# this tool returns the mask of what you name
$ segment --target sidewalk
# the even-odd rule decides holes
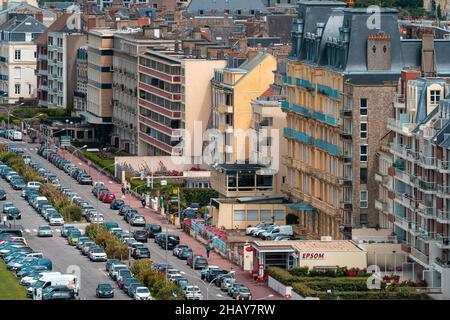
[[[201,254],[206,258],[206,252],[205,245],[183,232],[182,229],[176,229],[174,225],[168,223],[167,219],[158,212],[150,208],[143,208],[140,200],[131,195],[126,195],[125,203],[138,210],[139,213],[145,217],[147,223],[152,223],[161,225],[162,229],[177,235],[180,237],[180,243],[186,244],[193,249],[193,252]],[[256,285],[254,281],[250,278],[250,274],[242,270],[239,266],[232,263],[215,252],[211,251],[208,261],[209,265],[215,265],[227,270],[234,270],[236,279],[248,287],[251,291],[254,299],[263,299],[270,295],[274,295],[267,300],[284,300],[285,298],[281,296],[271,289],[266,286],[260,285]],[[104,183],[107,188],[119,198],[122,197],[121,184],[115,182],[108,177],[94,168],[89,166],[84,162],[74,155],[72,159],[65,151],[63,156],[82,169],[90,173],[94,181],[100,181]]]

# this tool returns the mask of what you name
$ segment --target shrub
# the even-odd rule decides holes
[[[110,259],[114,259],[128,260],[128,246],[118,239],[105,228],[101,225],[95,224],[91,224],[86,227],[85,232],[86,236],[90,238],[98,245],[105,250],[105,252]]]
[[[217,198],[219,195],[217,191],[213,189],[204,189],[200,188],[192,189],[182,188],[184,189],[180,190],[181,196],[181,202],[187,206],[191,204],[192,203],[198,203],[201,205],[199,206],[204,206],[209,205],[211,197],[212,198]]]
[[[64,207],[61,211],[64,217],[67,217],[67,220],[70,221],[81,221],[82,219],[82,212],[81,208],[76,205],[73,204],[67,207]]]
[[[304,277],[308,275],[308,272],[309,268],[307,267],[297,267],[299,268],[295,268],[289,269],[288,273],[294,276],[299,276]]]

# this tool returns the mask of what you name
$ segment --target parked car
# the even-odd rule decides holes
[[[120,210],[123,205],[125,204],[124,200],[120,199],[115,199],[111,202],[110,207],[110,209],[116,210]]]
[[[186,286],[184,290],[183,289],[185,299],[188,300],[202,300],[203,298],[203,296],[199,287],[194,285],[189,285],[187,286]]]
[[[134,300],[151,300],[151,296],[150,292],[148,288],[143,286],[142,286],[135,288],[133,296]]]
[[[149,238],[153,238],[159,233],[161,233],[162,229],[163,228],[159,225],[155,224],[145,224],[144,228],[143,228],[147,234],[148,239]]]
[[[293,236],[293,227],[290,225],[282,225],[278,226],[274,226],[265,232],[261,234],[258,236],[264,240],[271,240],[280,235],[284,235]]]
[[[46,225],[42,225],[38,227],[37,232],[38,237],[53,237],[53,232],[50,226]]]
[[[251,292],[250,289],[243,285],[240,285],[235,287],[232,294],[232,298],[238,300],[251,300],[252,298]]]
[[[145,230],[135,230],[133,234],[134,239],[141,242],[148,242],[148,239],[147,234]]]
[[[180,240],[178,236],[168,234],[164,233],[159,233],[155,239],[155,241],[161,248],[169,250],[173,250],[174,247],[178,244],[179,244]]]
[[[132,256],[135,259],[150,259],[151,257],[151,256],[150,252],[148,248],[144,247],[145,248],[137,248],[137,249],[133,251]]]
[[[113,193],[109,192],[102,197],[102,201],[105,203],[110,203],[116,199],[115,195]]]
[[[206,260],[202,255],[198,254],[195,254],[190,257],[187,260],[186,264],[188,265],[195,270],[196,269],[203,269],[207,267],[208,265],[207,261]]]
[[[182,260],[186,260],[191,256],[193,255],[193,250],[190,248],[183,248],[179,254],[178,253],[177,257]]]
[[[183,244],[179,244],[175,246],[173,250],[173,255],[178,257],[178,255],[182,250],[184,248],[188,248],[188,245]]]
[[[67,237],[70,230],[76,230],[78,229],[74,226],[70,225],[64,225],[61,229],[61,236],[66,237]]]
[[[96,248],[92,248],[89,252],[89,256],[90,260],[96,262],[103,261],[107,261],[107,256],[105,252],[102,248],[98,247]]]
[[[114,296],[114,290],[110,284],[108,283],[101,283],[100,285],[99,283],[96,289],[96,296],[99,298],[113,298]]]
[[[141,215],[134,215],[130,220],[129,222],[131,226],[144,226],[145,224],[145,218]]]
[[[52,226],[59,226],[64,224],[64,218],[60,215],[62,214],[57,213],[53,213],[48,216],[49,225],[50,224]]]
[[[0,201],[6,200],[6,193],[4,189],[0,188]]]
[[[21,219],[21,212],[18,208],[14,207],[10,207],[6,209],[6,212],[3,212],[7,215],[7,219],[9,220],[13,220],[14,219],[16,220]]]

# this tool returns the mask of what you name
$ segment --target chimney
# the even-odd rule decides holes
[[[424,77],[432,77],[436,76],[435,54],[434,39],[434,35],[431,33],[427,33],[422,35],[422,63],[421,67],[422,69],[422,73]]]

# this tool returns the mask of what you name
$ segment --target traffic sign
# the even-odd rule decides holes
[[[71,137],[69,136],[61,136],[60,138],[60,142],[61,146],[68,147],[66,146],[70,146]]]

